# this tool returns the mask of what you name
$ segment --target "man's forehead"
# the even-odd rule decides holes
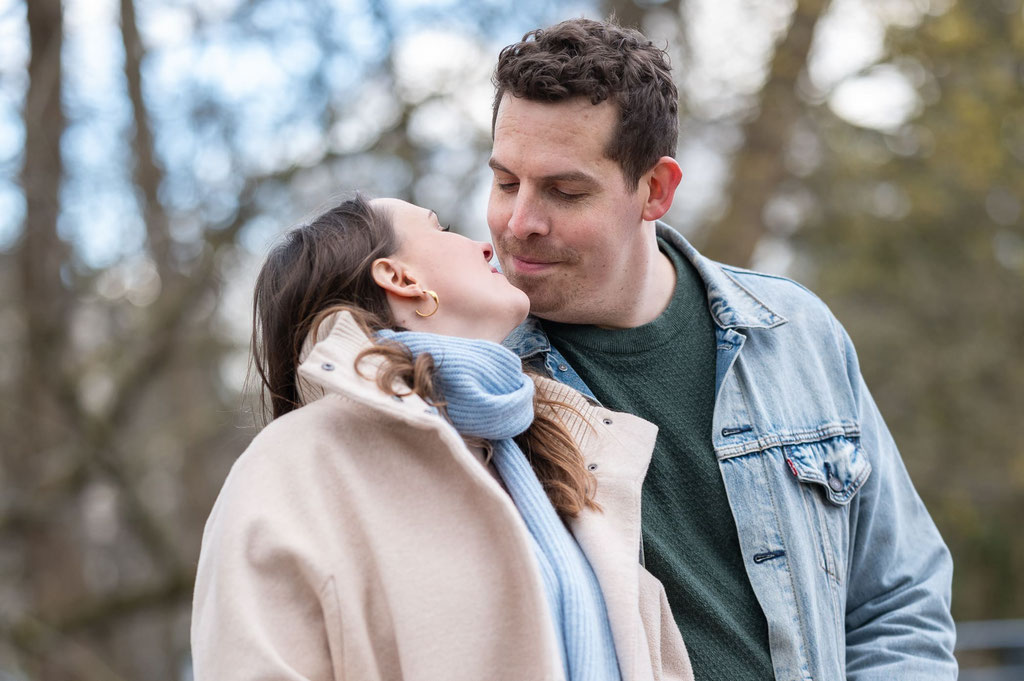
[[[578,98],[556,102],[542,102],[506,96],[498,110],[494,131],[494,142],[497,146],[506,138],[514,138],[519,142],[527,138],[535,138],[546,145],[587,146],[603,147],[610,139],[617,121],[617,109],[607,101],[597,105],[592,104],[589,100]]]
[[[531,166],[539,162],[548,167],[544,174],[554,174],[577,171],[581,162],[591,164],[607,160],[606,151],[618,113],[608,101],[595,106],[581,97],[559,102],[539,102],[517,98],[506,95],[499,109],[494,132],[492,161],[509,169],[527,160]]]

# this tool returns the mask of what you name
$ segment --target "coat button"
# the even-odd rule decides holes
[[[603,421],[604,424],[609,426],[613,424],[613,423],[612,419],[608,418],[604,418]]]
[[[598,464],[594,463],[592,463],[587,466],[588,471],[593,471],[597,469],[598,468]]]
[[[840,492],[844,489],[844,485],[842,481],[836,476],[833,475],[829,477],[828,484],[831,489],[836,492]]]
[[[568,368],[566,364],[558,364],[558,369],[560,372],[564,372],[568,370]]]
[[[335,367],[332,363],[326,362],[321,365],[321,368],[325,371],[332,371],[336,368]]]

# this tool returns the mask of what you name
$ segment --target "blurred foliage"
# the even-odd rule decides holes
[[[895,129],[879,132],[852,127],[821,109],[810,112],[825,148],[821,167],[803,181],[814,197],[813,219],[791,239],[813,268],[814,287],[849,329],[861,358],[862,370],[899,445],[917,487],[956,557],[954,613],[961,620],[1024,615],[1024,536],[1018,524],[1024,515],[1024,443],[1017,432],[1024,409],[1024,219],[1024,23],[1019,2],[960,2],[938,16],[926,16],[919,27],[889,30],[885,63],[871,69],[894,67],[915,85],[919,101],[916,114]]]
[[[1024,23],[1020,1],[810,0],[747,3],[733,16],[713,1],[522,2],[269,0],[163,1],[0,0],[0,235],[0,668],[0,677],[42,679],[187,679],[190,593],[203,524],[230,465],[255,431],[241,397],[253,273],[271,239],[338,193],[355,188],[430,205],[462,231],[481,237],[489,179],[490,72],[498,50],[530,29],[585,12],[641,27],[672,53],[682,101],[680,154],[685,180],[669,218],[714,255],[741,265],[772,266],[809,284],[832,306],[859,348],[863,369],[917,485],[956,556],[954,611],[958,618],[1024,616],[1024,537],[1014,523],[1024,510],[1024,452],[1014,429],[1024,411],[1024,89]],[[882,55],[825,87],[811,82],[807,67],[824,52],[822,25],[851,4],[889,24]],[[891,124],[860,127],[836,104],[838,91],[851,82],[896,76],[912,94],[910,111]],[[28,44],[23,60],[11,59],[16,44]],[[742,25],[745,39],[722,38]]]

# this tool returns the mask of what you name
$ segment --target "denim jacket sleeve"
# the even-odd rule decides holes
[[[853,345],[845,331],[834,321],[845,345],[848,374],[859,412],[861,430],[860,443],[874,470],[852,503],[845,621],[846,633],[846,669],[848,681],[938,681],[957,678],[957,664],[953,656],[955,629],[950,612],[952,561],[949,552],[911,482],[895,444],[862,378]]]

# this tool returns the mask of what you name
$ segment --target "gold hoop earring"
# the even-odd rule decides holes
[[[433,298],[435,305],[434,309],[428,313],[423,313],[418,310],[414,310],[416,314],[421,317],[429,317],[436,313],[439,307],[439,300],[438,296],[435,291],[429,290],[424,290],[424,293]]]

